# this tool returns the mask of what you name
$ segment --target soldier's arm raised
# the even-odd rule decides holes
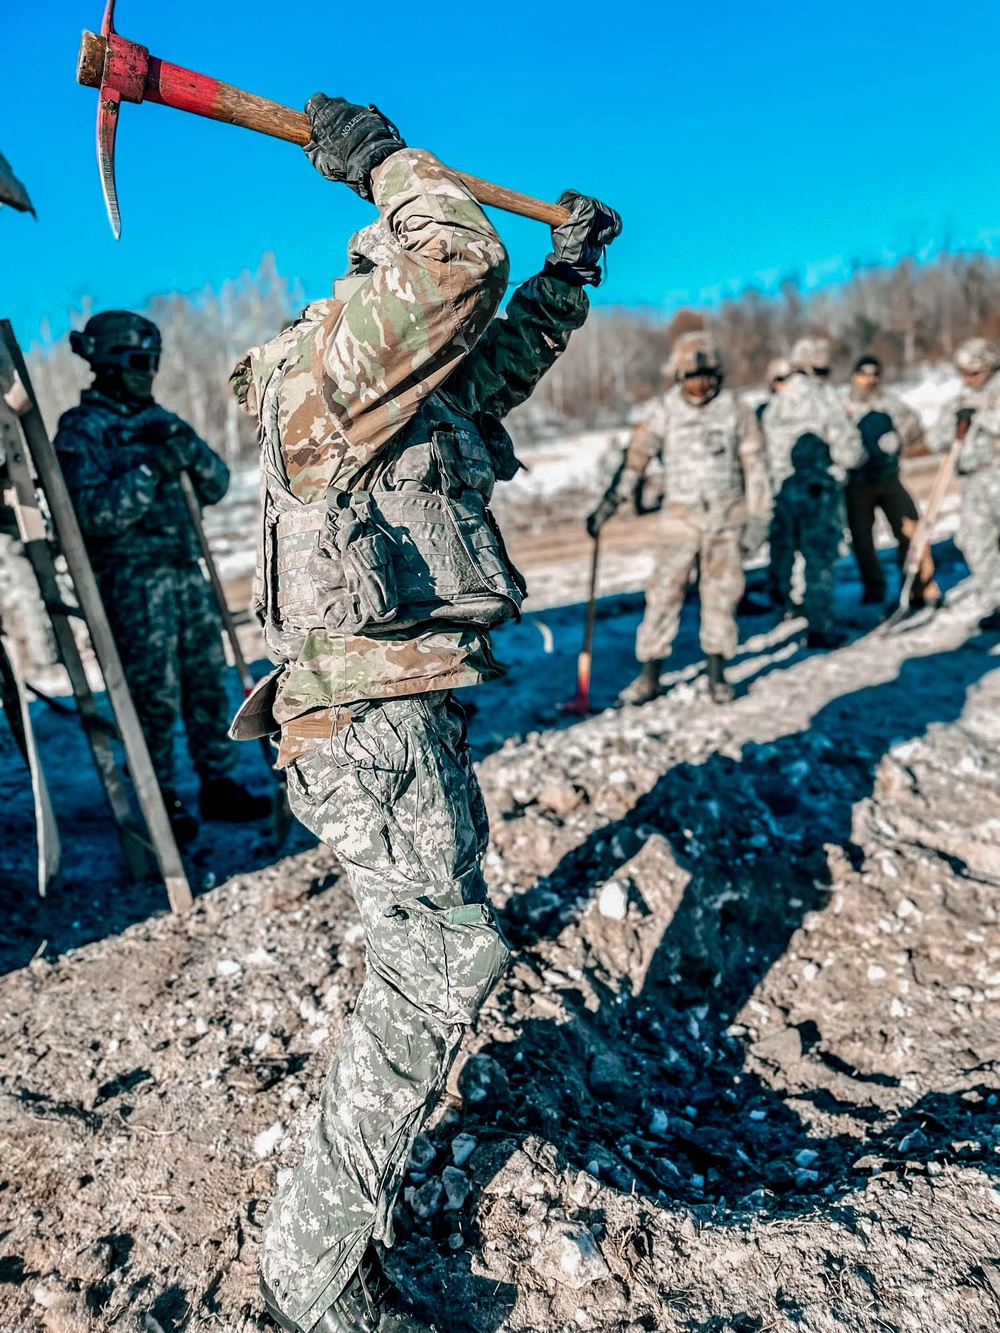
[[[342,441],[337,483],[344,485],[374,457],[392,435],[411,418],[425,398],[446,380],[475,344],[495,314],[507,286],[508,258],[500,238],[460,177],[427,152],[405,148],[393,154],[372,173],[372,193],[383,223],[388,254],[353,287],[345,303],[336,306],[317,332],[317,349],[322,370],[324,397]]]
[[[513,295],[503,319],[494,320],[475,349],[449,383],[448,392],[473,412],[488,412],[500,418],[528,397],[537,383],[565,349],[572,331],[582,325],[589,311],[589,300],[582,288],[602,282],[601,263],[605,249],[621,233],[621,219],[615,211],[594,198],[566,190],[558,202],[570,212],[567,221],[552,228],[552,248],[541,273],[525,282]]]
[[[99,424],[91,424],[79,409],[74,409],[61,420],[54,442],[81,529],[86,536],[101,537],[114,536],[124,533],[143,517],[153,504],[160,477],[147,465],[141,464],[114,478],[101,464],[104,450],[103,430]]]
[[[469,412],[487,412],[501,419],[530,396],[538,382],[564,351],[574,330],[586,322],[590,301],[582,286],[570,284],[553,275],[542,273],[527,280],[512,296],[504,315],[493,319],[477,345],[448,380],[446,393]]]

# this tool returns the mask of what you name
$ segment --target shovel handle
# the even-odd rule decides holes
[[[309,141],[311,134],[309,118],[306,114],[212,78],[150,56],[142,99],[245,128],[303,146]],[[461,178],[478,202],[555,226],[568,221],[569,213],[565,208],[513,191],[476,177],[459,172]],[[76,79],[83,86],[100,88],[103,82],[108,41],[101,35],[86,31],[82,35]]]

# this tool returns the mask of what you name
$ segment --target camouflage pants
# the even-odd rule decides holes
[[[343,1289],[371,1237],[392,1244],[392,1211],[414,1139],[442,1087],[464,1032],[506,968],[509,956],[487,897],[479,864],[489,835],[485,807],[464,738],[464,715],[447,694],[439,693],[350,706],[355,719],[330,739],[310,741],[288,769],[289,800],[296,816],[334,850],[344,866],[366,932],[368,975],[322,1091],[319,1116],[301,1163],[285,1182],[266,1215],[260,1268],[285,1313],[308,1330]]]
[[[784,482],[776,496],[770,532],[770,577],[773,593],[778,600],[787,602],[790,596],[795,553],[803,555],[805,584],[802,609],[810,630],[828,634],[833,628],[835,620],[835,576],[844,530],[843,488],[831,477],[794,474]]]
[[[735,611],[745,589],[740,538],[746,519],[745,503],[741,498],[698,506],[673,504],[665,505],[661,529],[661,546],[646,593],[645,615],[637,633],[636,656],[640,662],[659,661],[669,656],[678,628],[680,615],[692,571],[698,568],[701,606],[700,643],[705,654],[719,654],[729,660],[735,653],[739,639]]]
[[[957,536],[957,541],[972,574],[977,593],[989,611],[1000,607],[1000,465],[995,464],[964,479],[961,516]]]
[[[228,737],[230,706],[221,622],[211,590],[199,565],[141,567],[125,564],[96,571],[102,598],[160,786],[174,787],[174,732],[178,717],[182,715],[192,761],[202,780],[229,775],[236,762],[235,744]]]

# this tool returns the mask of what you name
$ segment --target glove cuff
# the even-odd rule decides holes
[[[547,275],[558,279],[572,286],[579,287],[586,285],[599,286],[603,276],[598,266],[583,264],[576,265],[564,260],[559,260],[553,253],[547,257],[542,272]]]

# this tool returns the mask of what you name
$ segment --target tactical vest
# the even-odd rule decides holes
[[[358,488],[347,490],[331,485],[322,499],[305,504],[292,493],[281,452],[278,425],[279,368],[270,378],[261,401],[261,553],[255,605],[273,661],[294,661],[309,633],[392,639],[443,623],[486,629],[519,614],[526,584],[509,559],[488,505],[496,479],[508,480],[519,467],[505,430],[496,419],[473,420],[454,407],[442,392],[431,395],[410,422],[391,439]]]
[[[666,495],[672,501],[688,504],[713,500],[724,500],[742,496],[745,488],[744,474],[739,456],[739,405],[734,395],[725,388],[705,406],[697,406],[687,403],[679,389],[671,390],[666,400],[662,454]]]

